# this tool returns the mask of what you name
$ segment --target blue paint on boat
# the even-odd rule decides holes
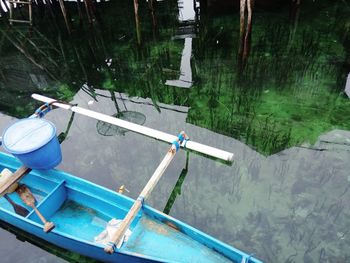
[[[37,206],[46,219],[55,223],[56,228],[49,233],[45,233],[41,222],[31,207],[25,207],[31,212],[25,217],[15,214],[12,207],[8,204],[4,198],[0,198],[0,219],[58,246],[104,262],[231,262],[259,263],[262,262],[239,250],[227,245],[208,235],[184,223],[145,205],[131,225],[132,234],[119,250],[111,255],[105,253],[102,245],[94,242],[94,237],[104,230],[107,222],[113,218],[122,219],[135,201],[127,197],[82,179],[58,170],[40,171],[34,170],[21,180],[21,183],[25,183],[34,194],[38,201]],[[14,158],[4,153],[0,153],[0,170],[6,167],[14,172],[21,164]],[[25,206],[15,192],[10,197],[21,205]]]

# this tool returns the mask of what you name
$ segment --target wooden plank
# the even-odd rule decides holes
[[[11,0],[7,2],[9,2],[9,3],[24,4],[29,4],[30,6],[31,2],[32,1],[25,2],[27,1],[17,1]]]
[[[25,175],[31,171],[31,169],[27,167],[23,166],[20,167],[20,168],[15,171],[15,172],[10,178],[0,189],[0,196],[4,195],[10,186],[17,182],[19,180]]]
[[[30,24],[31,22],[32,21],[24,20],[10,19],[9,18],[9,22],[25,23],[26,23]]]
[[[31,3],[32,2],[20,1],[15,1],[12,0],[8,1],[8,3],[21,4],[26,4],[30,5]]]

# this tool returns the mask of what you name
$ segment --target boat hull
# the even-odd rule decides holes
[[[110,255],[105,253],[102,245],[94,242],[94,237],[104,230],[107,222],[112,218],[123,219],[132,205],[134,200],[82,179],[57,170],[48,171],[33,171],[22,179],[21,183],[25,184],[32,190],[38,201],[37,207],[46,218],[56,224],[56,228],[48,234],[43,231],[43,225],[34,211],[27,207],[30,212],[25,218],[14,213],[4,199],[0,197],[0,219],[12,225],[62,248],[105,262],[236,262],[244,262],[259,263],[260,261],[239,250],[227,245],[204,233],[186,224],[145,205],[131,225],[132,234],[129,239],[117,252]],[[16,159],[0,152],[0,169],[6,167],[13,171],[21,165]],[[16,193],[12,193],[11,198],[21,205],[25,206],[16,195]]]
[[[97,246],[79,242],[79,241],[73,239],[67,238],[53,232],[48,234],[43,231],[41,226],[36,226],[30,223],[25,222],[22,220],[9,215],[0,211],[0,219],[18,228],[38,237],[59,247],[75,252],[79,254],[99,260],[103,262],[142,262],[159,262],[158,260],[154,260],[145,258],[141,258],[136,256],[128,255],[117,253],[111,254],[113,255],[106,254],[102,248]]]

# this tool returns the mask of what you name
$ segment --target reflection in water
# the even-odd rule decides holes
[[[194,19],[199,25],[179,25],[178,3],[171,1],[156,1],[157,37],[154,36],[154,21],[148,5],[139,1],[140,26],[142,30],[142,43],[140,47],[135,32],[133,3],[129,1],[110,1],[97,6],[104,16],[90,28],[80,27],[78,17],[73,16],[71,38],[62,31],[59,35],[50,19],[38,17],[32,33],[20,27],[10,29],[0,24],[0,69],[1,111],[20,118],[28,115],[38,106],[28,97],[33,91],[67,101],[72,100],[82,106],[111,115],[123,110],[140,112],[146,116],[147,126],[175,134],[182,128],[195,140],[234,152],[237,159],[231,167],[194,154],[184,170],[185,152],[180,152],[148,202],[157,209],[166,209],[170,214],[230,244],[252,253],[267,262],[349,262],[349,217],[350,212],[349,145],[350,136],[348,132],[334,129],[350,130],[349,100],[343,92],[349,67],[346,59],[349,55],[349,17],[346,11],[348,7],[342,2],[333,3],[306,1],[293,13],[288,9],[265,12],[255,8],[251,50],[243,71],[237,70],[237,52],[240,44],[239,13],[219,16],[201,11],[200,22],[198,8]],[[67,136],[62,145],[63,161],[61,168],[105,186],[125,184],[134,198],[153,172],[166,147],[163,143],[131,133],[121,136],[102,137],[97,134],[95,121],[76,115]],[[70,115],[57,109],[46,116],[57,125],[59,131],[65,131]],[[168,80],[179,80],[179,71],[170,69],[180,69],[193,82],[190,90],[165,85]],[[12,117],[1,115],[1,129],[5,128]],[[35,252],[26,247],[18,252],[25,255]],[[68,11],[74,11],[77,4],[65,3]],[[64,28],[63,17],[55,22]],[[115,94],[115,103],[111,99],[111,94]]]
[[[180,76],[178,80],[166,80],[165,84],[171,86],[183,88],[188,88],[192,87],[192,70],[191,66],[192,48],[192,39],[196,36],[192,33],[196,31],[196,13],[194,9],[196,6],[196,1],[186,1],[178,0],[179,14],[178,18],[181,25],[176,35],[173,39],[185,39],[184,46],[181,57],[180,70]]]
[[[139,15],[138,11],[139,9],[139,5],[138,0],[133,0],[134,6],[135,21],[136,29],[137,41],[138,45],[141,45],[141,28]]]
[[[146,119],[145,115],[140,112],[134,111],[129,111],[126,106],[124,99],[120,93],[119,92],[120,99],[122,102],[124,106],[124,110],[122,112],[120,109],[114,92],[110,91],[111,97],[112,100],[116,108],[117,113],[113,115],[112,116],[126,121],[140,125],[142,125],[145,123]],[[128,131],[127,129],[116,126],[102,121],[98,121],[96,125],[97,130],[99,134],[104,136],[123,135]]]
[[[188,172],[189,156],[190,153],[188,151],[186,154],[186,162],[185,167],[181,172],[179,177],[174,188],[171,193],[163,211],[163,213],[168,214],[169,214],[174,203],[178,195],[181,195],[181,187],[185,179]]]
[[[182,52],[181,61],[180,72],[180,76],[178,80],[166,80],[165,84],[171,86],[185,88],[190,88],[192,85],[192,72],[191,65],[192,45],[192,38],[185,38],[184,48]]]
[[[67,127],[65,131],[60,133],[58,136],[58,139],[60,144],[66,139],[68,135],[74,120],[75,112],[72,112],[69,120],[68,123]]]
[[[345,92],[350,99],[350,74],[349,72],[347,79],[345,88]]]
[[[97,263],[97,261],[91,259],[75,253],[69,251],[53,245],[26,232],[20,229],[6,223],[7,222],[0,221],[0,227],[5,230],[15,235],[17,240],[23,242],[27,242],[43,249],[49,253],[63,259],[62,262],[68,262],[85,263]],[[52,260],[52,262],[61,262],[58,258],[51,257],[47,260]],[[45,258],[40,258],[41,261],[46,262]],[[37,257],[36,260],[40,260]],[[26,259],[30,259],[30,257]]]

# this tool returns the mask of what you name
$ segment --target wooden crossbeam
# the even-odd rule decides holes
[[[9,3],[24,4],[31,4],[31,1],[19,1],[11,0],[7,2],[9,2]]]
[[[23,166],[20,167],[20,168],[16,170],[14,174],[12,174],[9,180],[2,186],[1,185],[0,192],[0,196],[4,195],[11,186],[12,185],[18,181],[25,175],[31,171],[31,169],[27,167]]]
[[[27,20],[23,20],[13,19],[9,19],[9,22],[26,23],[31,24],[31,21]]]

